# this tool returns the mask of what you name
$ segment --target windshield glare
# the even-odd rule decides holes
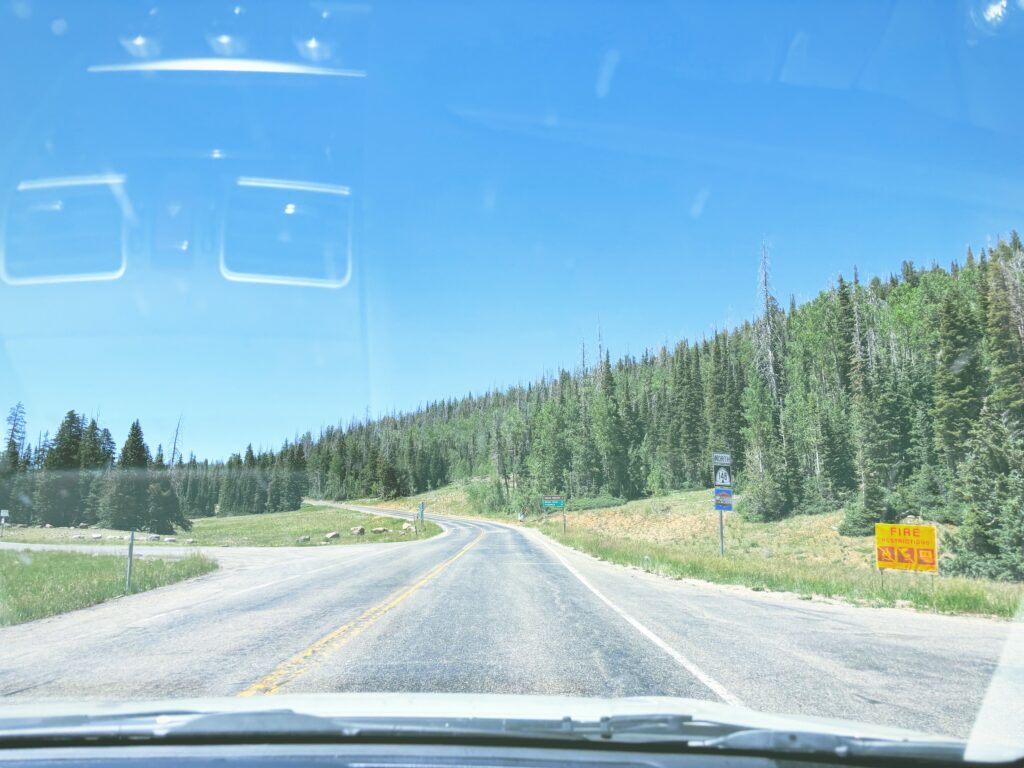
[[[683,716],[749,730],[964,742],[969,761],[1024,756],[1024,288],[1024,110],[1019,93],[1024,4],[1011,0],[871,4],[652,2],[217,2],[11,0],[0,7],[0,362],[0,703],[6,716],[91,712],[96,703],[176,709],[185,700],[262,709],[281,698],[328,694],[326,715],[344,717],[350,693],[379,714],[551,720]]]

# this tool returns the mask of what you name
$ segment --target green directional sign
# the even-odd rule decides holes
[[[554,508],[561,509],[565,507],[565,497],[560,495],[544,495],[542,502],[542,506],[545,508]]]

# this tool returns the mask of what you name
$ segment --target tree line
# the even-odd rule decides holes
[[[243,456],[233,454],[226,463],[197,460],[193,454],[186,462],[174,444],[169,461],[159,445],[154,457],[146,444],[140,422],[134,421],[119,452],[109,430],[73,410],[67,412],[53,437],[43,434],[35,446],[26,441],[26,412],[19,402],[8,412],[4,451],[0,459],[0,508],[9,509],[12,523],[45,524],[64,527],[93,525],[122,530],[133,529],[167,534],[191,528],[191,518],[215,515],[254,514],[298,509],[307,488],[303,446],[286,443],[279,452],[254,452],[250,445]]]
[[[899,274],[863,282],[855,269],[809,302],[784,309],[772,293],[766,253],[759,274],[760,311],[755,319],[703,339],[612,361],[599,342],[595,361],[588,361],[584,347],[578,367],[524,386],[430,403],[419,410],[327,429],[309,442],[306,456],[311,494],[338,499],[375,495],[387,498],[432,489],[452,480],[489,478],[469,486],[473,503],[482,509],[512,513],[537,506],[540,494],[560,492],[577,499],[630,499],[711,484],[711,452],[731,451],[737,476],[738,512],[754,520],[773,521],[796,515],[843,509],[842,534],[870,534],[874,524],[917,517],[960,525],[948,543],[957,572],[994,578],[1024,580],[1024,254],[1017,233],[946,268],[903,263]]]
[[[711,452],[732,452],[740,515],[763,521],[843,509],[842,534],[869,534],[875,522],[893,522],[915,516],[960,526],[948,543],[957,572],[994,578],[1024,580],[1024,251],[1018,234],[946,268],[904,262],[898,275],[861,281],[856,269],[804,304],[782,307],[772,292],[767,254],[762,254],[757,318],[705,338],[613,360],[600,343],[591,361],[584,346],[576,369],[502,390],[432,402],[417,410],[328,427],[267,453],[249,449],[223,463],[182,459],[175,451],[165,467],[131,438],[116,457],[109,433],[71,411],[53,440],[25,447],[23,411],[12,411],[0,476],[0,502],[10,497],[12,510],[49,520],[127,523],[113,511],[133,508],[137,526],[186,525],[189,518],[214,514],[246,514],[297,508],[304,494],[322,498],[393,497],[430,490],[456,480],[468,480],[473,503],[482,510],[512,513],[535,507],[542,493],[563,493],[582,503],[596,498],[628,499],[711,485]],[[125,468],[145,472],[129,504],[127,495]],[[170,498],[151,489],[166,477],[178,503],[174,515]],[[76,471],[79,482],[60,480],[60,471]]]

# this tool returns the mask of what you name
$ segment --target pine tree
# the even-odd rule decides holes
[[[1024,254],[1004,251],[998,258],[989,263],[987,270],[988,293],[986,327],[987,342],[991,364],[991,406],[999,416],[1009,422],[1011,430],[1018,432],[1024,431]]]
[[[940,351],[935,377],[934,412],[935,431],[938,453],[951,474],[964,455],[965,447],[973,426],[980,414],[985,385],[981,354],[981,334],[970,308],[956,292],[950,291],[943,304],[940,322]]]
[[[151,461],[149,450],[145,443],[140,423],[137,419],[132,424],[117,461],[116,469],[110,474],[105,492],[100,504],[100,522],[104,527],[124,530],[145,527],[149,514],[148,484],[148,469]]]
[[[3,453],[0,457],[0,508],[7,509],[11,512],[13,522],[22,522],[21,505],[16,503],[18,499],[17,486],[19,477],[28,470],[21,457],[24,449],[25,431],[25,411],[23,403],[19,402],[11,408],[6,420],[7,427],[5,432]]]
[[[683,363],[686,367],[680,399],[680,429],[683,459],[682,464],[684,482],[694,487],[707,487],[711,473],[710,460],[707,447],[707,425],[705,420],[704,391],[700,346],[694,346]]]
[[[72,410],[67,412],[47,453],[36,489],[35,507],[42,522],[56,526],[77,525],[82,511],[80,468],[80,453],[84,429],[81,417]]]
[[[79,451],[80,481],[79,495],[82,505],[79,517],[84,522],[95,524],[99,510],[99,493],[93,491],[93,486],[102,482],[103,476],[110,467],[111,461],[105,450],[103,435],[95,419],[91,419],[83,434]]]
[[[953,556],[952,567],[955,572],[976,577],[1024,581],[1024,440],[1013,434],[995,409],[985,407],[973,431],[958,484],[958,499],[964,506],[963,523],[950,540]]]
[[[593,398],[591,412],[595,445],[600,459],[601,471],[601,488],[611,496],[620,497],[624,495],[628,484],[628,457],[626,443],[618,405],[617,389],[607,352],[599,367],[597,385]]]
[[[191,530],[191,521],[184,516],[172,484],[169,471],[164,462],[162,448],[158,447],[157,453],[148,472],[150,482],[147,488],[147,504],[146,516],[140,527],[151,532],[161,534],[173,534],[176,528]]]
[[[836,294],[836,346],[834,354],[836,361],[837,374],[840,388],[844,391],[849,391],[851,383],[850,379],[854,348],[854,315],[849,286],[840,274],[838,281],[838,286]]]
[[[790,514],[798,502],[800,481],[792,441],[787,441],[782,422],[784,403],[784,316],[769,288],[767,248],[762,248],[759,288],[761,299],[761,314],[753,330],[753,363],[752,380],[745,393],[745,408],[747,459],[744,473],[741,477],[744,489],[738,508],[743,515],[761,520],[776,520]]]

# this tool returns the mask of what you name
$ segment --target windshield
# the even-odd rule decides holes
[[[215,2],[2,0],[0,21],[0,406],[6,413],[0,463],[0,703],[30,713],[44,704],[351,693],[512,694],[590,698],[674,697],[655,711],[688,714],[701,702],[774,714],[867,735],[909,731],[968,740],[975,758],[994,745],[1024,757],[1024,248],[1024,103],[1020,100],[1024,6],[1019,0],[848,3],[790,2]]]

